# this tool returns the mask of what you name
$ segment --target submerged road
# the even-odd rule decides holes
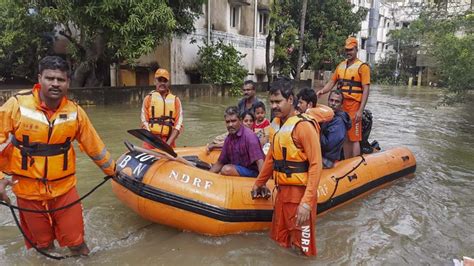
[[[336,210],[318,219],[317,228],[318,257],[313,260],[298,257],[274,244],[265,232],[219,237],[207,237],[148,222],[121,204],[114,196],[108,184],[84,201],[84,216],[86,227],[86,239],[93,253],[87,258],[72,258],[59,262],[47,259],[32,250],[26,251],[21,237],[7,208],[0,206],[0,265],[84,264],[119,265],[257,265],[370,264],[452,264],[452,259],[464,256],[474,256],[474,192],[474,110],[474,105],[466,104],[449,107],[439,106],[440,90],[428,88],[413,88],[372,86],[368,107],[373,112],[374,122],[371,139],[377,139],[383,149],[400,146],[411,148],[417,159],[417,170],[414,179],[400,179],[391,186]],[[184,133],[179,137],[178,146],[191,146],[202,145],[214,136],[224,132],[223,111],[227,105],[236,104],[237,98],[199,97],[195,98],[183,98],[185,125]],[[115,158],[125,151],[123,140],[127,139],[139,144],[126,130],[139,127],[139,106],[112,105],[85,107],[86,111]],[[100,182],[103,175],[93,163],[76,149],[79,154],[78,167],[78,190],[83,194]]]

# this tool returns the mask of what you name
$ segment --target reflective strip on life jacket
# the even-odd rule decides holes
[[[75,137],[78,124],[77,118],[78,116],[77,107],[72,101],[67,101],[63,103],[50,119],[38,108],[37,91],[33,92],[16,96],[19,106],[20,119],[15,122],[19,125],[13,133],[14,137],[12,139],[13,149],[9,166],[9,170],[13,175],[50,181],[66,177],[73,176],[75,172],[75,155],[71,143]]]

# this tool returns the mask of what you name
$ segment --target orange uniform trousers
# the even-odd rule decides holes
[[[358,122],[356,124],[355,119],[356,114],[360,107],[361,103],[352,99],[348,98],[344,98],[342,109],[343,111],[347,112],[350,117],[352,122],[352,126],[347,132],[348,139],[352,142],[358,142],[362,140],[362,119]]]
[[[51,245],[56,238],[61,247],[65,246],[70,247],[79,245],[84,242],[84,226],[81,203],[77,203],[69,208],[51,213],[36,213],[20,211],[20,220],[21,226],[26,236],[39,248],[45,248]],[[28,200],[17,197],[17,203],[19,207],[37,210],[49,210],[59,208],[79,199],[77,191],[74,187],[66,193],[53,199],[42,201]],[[27,248],[33,247],[25,240]]]
[[[304,224],[300,226],[296,226],[296,217],[297,211],[300,201],[304,194],[306,187],[302,186],[280,186],[276,199],[273,215],[270,233],[270,237],[281,246],[287,248],[299,248],[305,256],[317,256],[315,231],[316,217],[316,209],[311,210],[310,215],[310,219]]]

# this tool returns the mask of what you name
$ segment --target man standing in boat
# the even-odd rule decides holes
[[[238,102],[239,114],[240,115],[246,111],[249,111],[253,113],[255,112],[255,107],[257,103],[261,102],[256,95],[256,88],[255,84],[256,83],[251,80],[246,80],[243,85],[242,89],[244,97]]]
[[[20,208],[33,209],[40,211],[56,209],[67,205],[79,199],[76,189],[76,158],[72,143],[76,139],[82,149],[106,175],[114,175],[115,164],[104,144],[96,132],[84,110],[66,96],[70,84],[69,67],[66,61],[56,56],[47,56],[40,61],[39,66],[38,83],[30,90],[21,92],[8,100],[0,109],[0,157],[6,158],[7,164],[2,164],[0,170],[12,175],[12,181],[0,176],[0,200],[10,202],[5,190],[7,185],[12,185],[12,189],[17,198],[17,203]],[[27,237],[38,248],[46,251],[54,248],[55,238],[61,246],[67,246],[73,255],[87,255],[89,250],[84,240],[84,228],[81,203],[53,213],[38,213],[19,211],[21,227]],[[30,242],[26,242],[27,248],[31,248]]]
[[[360,155],[361,151],[360,146],[360,142],[362,139],[362,118],[364,109],[366,105],[369,94],[370,80],[370,67],[357,58],[358,44],[357,39],[353,37],[349,37],[346,41],[345,47],[346,59],[338,65],[329,82],[321,90],[317,92],[318,97],[329,92],[337,83],[337,88],[343,92],[344,100],[342,110],[348,113],[352,121],[352,125],[347,134],[348,137],[344,143],[344,154],[346,159]]]
[[[315,229],[317,197],[317,189],[319,184],[322,168],[321,150],[319,140],[319,126],[311,117],[305,114],[297,114],[293,103],[295,98],[293,91],[293,84],[291,80],[283,78],[271,83],[269,101],[275,116],[272,122],[270,135],[271,144],[262,169],[252,189],[252,194],[255,198],[268,196],[268,190],[265,185],[269,178],[274,177],[278,191],[274,208],[270,236],[280,245],[286,248],[291,248],[308,256],[316,256]]]
[[[145,97],[142,105],[141,116],[142,127],[148,130],[173,147],[175,147],[175,141],[183,128],[183,114],[181,100],[170,92],[170,74],[166,69],[160,68],[155,73],[155,83],[156,89]],[[144,147],[148,148],[152,148],[151,146],[144,142]]]

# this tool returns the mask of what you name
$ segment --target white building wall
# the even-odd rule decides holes
[[[393,26],[393,17],[390,8],[383,0],[379,0],[380,4],[379,15],[379,23],[376,35],[377,41],[377,48],[375,56],[375,61],[376,63],[383,59],[386,55],[390,48],[386,50],[386,44],[388,40],[387,36],[391,27]],[[369,12],[361,24],[361,29],[356,35],[359,41],[359,45],[358,58],[366,62],[367,60],[367,44],[369,36]],[[371,9],[371,1],[365,0],[351,0],[351,2],[354,6],[353,11],[355,12],[362,7],[367,9]]]
[[[197,69],[199,46],[205,46],[203,41],[207,40],[207,29],[196,29],[196,31],[192,34],[180,38],[176,37],[172,40],[171,51],[172,84],[186,84],[190,83],[189,77],[186,73],[186,69]],[[217,31],[211,31],[211,41],[216,42],[221,39],[227,44],[231,44],[240,52],[246,56],[241,60],[241,64],[249,71],[250,75],[247,76],[246,79],[256,80],[252,66],[253,37],[245,36],[233,33]],[[257,39],[255,53],[255,69],[259,70],[263,70],[266,68],[265,61],[265,37],[259,36]],[[191,40],[195,40],[197,42],[191,44]]]
[[[265,51],[266,35],[257,33],[254,50],[254,37],[239,34],[240,29],[230,27],[230,9],[231,5],[228,3],[213,3],[219,5],[219,11],[212,9],[215,6],[211,5],[211,23],[220,23],[226,25],[224,31],[210,30],[210,40],[216,42],[221,39],[227,44],[231,44],[240,52],[245,56],[241,61],[242,66],[247,69],[249,74],[246,78],[256,81],[255,69],[259,72],[266,70],[265,57]],[[173,38],[170,49],[172,81],[173,84],[190,84],[190,79],[187,70],[197,69],[199,46],[204,46],[204,41],[208,40],[207,15],[207,6],[203,4],[203,14],[195,23],[196,32],[188,35]],[[257,20],[253,22],[258,24],[258,15]],[[256,3],[257,0],[247,2],[252,2]],[[223,0],[213,0],[217,2]],[[243,19],[242,12],[240,18]],[[241,20],[240,24],[244,23]]]

